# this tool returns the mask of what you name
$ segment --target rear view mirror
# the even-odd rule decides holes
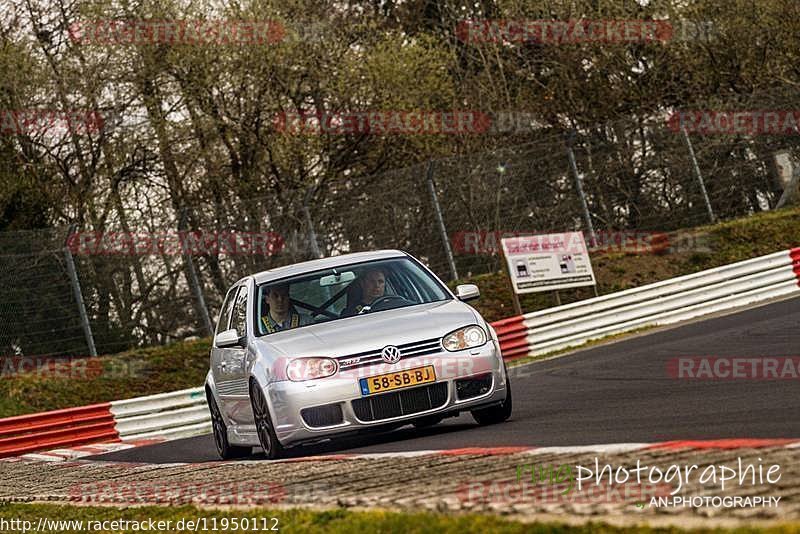
[[[335,285],[353,281],[357,277],[353,271],[347,271],[333,275],[324,276],[320,278],[320,285],[323,287]]]
[[[219,348],[226,348],[242,346],[243,338],[240,337],[236,329],[228,329],[215,336],[214,341],[215,346]]]
[[[476,285],[472,284],[463,284],[456,287],[456,295],[458,299],[462,301],[466,301],[473,300],[479,298],[480,294],[479,289]]]

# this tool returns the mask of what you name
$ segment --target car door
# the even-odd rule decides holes
[[[236,420],[240,419],[237,414],[239,410],[238,404],[243,400],[248,398],[248,385],[246,376],[245,361],[246,349],[235,345],[234,347],[216,348],[219,356],[216,382],[217,390],[223,405],[219,408],[229,420]],[[246,285],[242,285],[237,288],[236,294],[232,302],[228,328],[236,329],[238,336],[247,338],[246,322],[247,297],[248,289]]]
[[[249,376],[246,356],[248,350],[244,347],[232,347],[224,349],[223,358],[224,367],[227,373],[228,383],[228,418],[241,424],[252,420],[249,398]],[[237,294],[232,310],[230,328],[235,329],[239,337],[247,340],[248,334],[247,322],[248,304],[248,284],[243,284]]]
[[[230,328],[231,315],[239,289],[238,285],[231,288],[228,292],[221,308],[215,331],[215,336]],[[220,348],[212,343],[210,362],[210,367],[214,382],[218,386],[229,379],[227,373],[223,372],[223,367],[222,362],[225,349]]]

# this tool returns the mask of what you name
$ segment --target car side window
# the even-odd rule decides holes
[[[247,287],[242,286],[239,291],[234,307],[231,327],[236,329],[239,336],[242,337],[246,335],[247,293]]]
[[[229,291],[223,303],[217,323],[215,334],[219,334],[229,328],[231,311],[235,302],[235,297],[237,293],[238,287],[232,287]]]

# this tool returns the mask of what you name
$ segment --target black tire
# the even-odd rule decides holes
[[[254,380],[250,382],[250,396],[256,429],[262,448],[267,459],[277,459],[282,457],[285,451],[276,436],[269,412],[267,401],[259,385]]]
[[[217,404],[213,396],[208,389],[206,395],[212,422],[212,429],[215,443],[218,453],[223,460],[228,460],[246,457],[252,455],[252,447],[233,446],[229,443],[227,435],[227,429]]]
[[[439,415],[429,415],[416,420],[412,424],[418,429],[430,427],[438,424],[445,418]]]
[[[500,423],[506,421],[511,416],[513,404],[512,399],[512,395],[510,381],[506,377],[506,384],[507,394],[506,398],[501,404],[487,408],[475,410],[471,411],[472,416],[479,425],[488,425]]]

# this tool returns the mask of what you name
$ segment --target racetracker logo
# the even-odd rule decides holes
[[[476,134],[486,132],[492,123],[491,118],[485,113],[474,111],[375,111],[335,113],[322,112],[318,113],[277,113],[273,119],[275,130],[292,135],[310,135],[331,134],[335,135],[362,134],[381,135],[388,134],[411,135],[464,134]]]
[[[581,491],[570,491],[567,482],[544,484],[523,480],[472,481],[463,483],[457,489],[458,498],[462,503],[485,504],[502,504],[506,505],[523,503],[540,504],[601,504],[624,503],[632,504],[649,500],[654,497],[668,497],[673,489],[669,484],[633,483],[609,484],[604,483],[589,485]]]
[[[800,357],[772,357],[766,356],[752,357],[695,356],[697,357],[680,357],[669,359],[666,368],[668,376],[675,379],[696,380],[798,380],[800,376]]]
[[[697,243],[690,242],[695,240],[683,238],[673,244],[666,233],[660,232],[628,231],[602,231],[596,233],[596,244],[589,252],[596,253],[655,254],[670,252],[676,252],[689,248],[694,249]],[[536,235],[537,232],[489,230],[478,230],[457,232],[452,236],[452,248],[457,254],[494,255],[501,252],[501,239]],[[581,243],[573,243],[573,249],[568,252],[578,253],[584,251]]]
[[[202,20],[171,20],[164,21],[142,20],[94,20],[73,23],[68,30],[70,41],[79,44],[101,44],[105,45],[148,44],[203,45],[269,44],[281,41],[286,33],[283,25],[275,21]]]
[[[669,21],[647,20],[571,20],[462,20],[455,31],[459,39],[467,43],[494,42],[525,43],[536,43],[552,45],[594,43],[634,43],[665,42],[673,39],[675,30]]]
[[[723,111],[704,110],[682,111],[674,113],[668,118],[668,126],[673,132],[680,133],[684,130],[689,133],[712,135],[800,135],[800,111],[792,110]]]
[[[67,246],[74,255],[178,255],[182,254],[197,255],[211,254],[216,255],[259,255],[268,256],[280,253],[284,246],[284,240],[280,234],[273,232],[220,232],[183,231],[171,233],[136,233],[126,232],[118,233],[86,232],[74,233],[67,239]]]
[[[0,358],[0,378],[7,380],[18,378],[32,377],[52,379],[89,380],[101,377],[108,378],[128,378],[140,376],[146,364],[142,362],[131,360],[110,359],[105,362],[99,358],[86,356],[5,356]]]
[[[4,379],[10,379],[28,376],[35,376],[41,378],[72,379],[89,379],[99,377],[103,372],[103,364],[98,358],[89,358],[37,356],[11,356],[0,358],[0,376]]]
[[[279,482],[246,481],[240,482],[190,482],[186,483],[176,482],[122,481],[118,482],[95,482],[78,484],[70,487],[68,494],[70,500],[91,503],[111,503],[124,504],[157,503],[180,505],[195,503],[202,504],[212,503],[219,504],[244,505],[273,504],[282,502],[287,496],[286,488]]]
[[[335,377],[349,380],[374,377],[386,374],[417,370],[432,365],[437,380],[483,375],[493,371],[493,357],[489,355],[474,355],[469,358],[441,356],[435,358],[415,357],[400,360],[396,363],[385,363],[382,359],[372,363],[361,362],[358,357],[338,361]],[[320,359],[329,359],[320,357],[311,357],[289,358],[282,357],[275,360],[271,367],[273,376],[278,380],[287,380],[290,372],[294,380],[299,381],[316,379],[320,377]]]
[[[51,110],[28,109],[26,110],[0,110],[0,134],[7,135],[26,135],[47,133],[61,133],[68,132],[78,134],[83,134],[101,131],[104,125],[104,118],[97,111],[74,110],[66,112]]]

